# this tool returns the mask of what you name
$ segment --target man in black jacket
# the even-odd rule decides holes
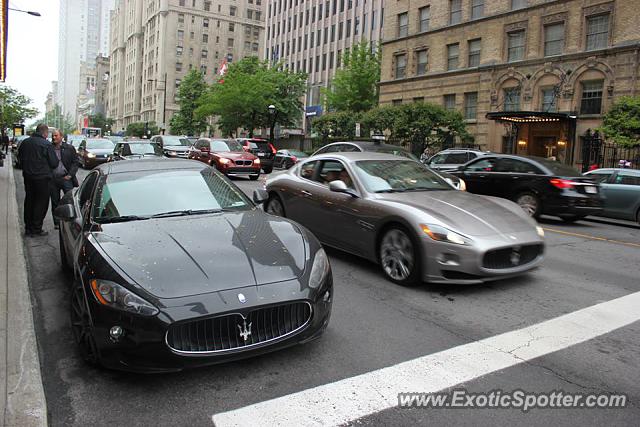
[[[22,166],[25,189],[24,216],[25,230],[26,236],[44,236],[49,234],[41,228],[48,209],[50,192],[49,185],[52,175],[52,170],[56,168],[59,162],[50,143],[46,139],[48,135],[48,126],[44,124],[39,124],[34,135],[24,140],[19,147],[18,156]]]
[[[61,130],[57,129],[52,134],[53,147],[56,158],[60,161],[57,167],[53,171],[53,178],[50,182],[50,188],[51,208],[56,230],[59,228],[59,222],[53,213],[58,205],[61,197],[60,190],[64,194],[73,188],[78,186],[78,182],[76,175],[79,165],[76,150],[72,145],[68,144],[63,141]]]

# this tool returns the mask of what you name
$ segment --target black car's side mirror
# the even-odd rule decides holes
[[[64,204],[57,207],[54,212],[54,216],[59,219],[65,221],[72,221],[75,217],[75,209],[73,204]]]
[[[455,169],[458,171],[462,171],[464,170],[464,166],[462,165],[460,166],[459,166]]]
[[[264,189],[255,189],[253,193],[253,199],[254,203],[258,204],[262,204],[268,200],[269,196],[268,192]]]

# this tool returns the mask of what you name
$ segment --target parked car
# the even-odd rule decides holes
[[[163,157],[164,155],[163,151],[159,144],[148,140],[129,140],[116,143],[112,154],[108,160],[110,161],[129,160],[144,158],[154,158]]]
[[[245,151],[240,143],[232,139],[224,140],[226,139],[201,138],[194,144],[193,149],[190,153],[189,158],[203,162],[215,167],[224,174],[228,176],[248,176],[253,180],[258,180],[261,168],[261,160],[253,154]]]
[[[278,168],[287,169],[291,167],[300,161],[304,160],[310,156],[303,152],[298,150],[286,149],[282,149],[277,151],[274,160],[274,167]]]
[[[459,166],[477,158],[491,153],[474,149],[444,149],[428,159],[425,163],[426,165],[435,170],[440,170],[445,171],[454,170]]]
[[[162,148],[166,157],[175,158],[189,158],[189,153],[193,144],[188,137],[169,135],[156,135],[151,138],[151,141],[159,144]]]
[[[464,180],[468,191],[473,193],[500,197],[513,200],[529,215],[536,218],[543,214],[558,216],[565,221],[570,222],[581,219],[588,215],[598,214],[602,211],[603,201],[598,185],[593,179],[583,176],[575,169],[559,162],[543,158],[496,154],[488,154],[459,167],[456,171],[450,171],[451,174],[458,176]]]
[[[85,169],[90,169],[102,163],[106,163],[113,152],[115,144],[110,140],[103,138],[88,138],[82,140],[77,151],[78,158],[81,166]]]
[[[107,163],[91,171],[79,188],[65,195],[54,214],[61,219],[59,243],[62,268],[74,273],[71,294],[71,330],[85,361],[122,371],[162,372],[241,359],[317,339],[328,325],[332,303],[332,275],[328,258],[316,238],[307,230],[288,220],[268,215],[258,208],[234,185],[213,168],[201,163],[163,158]]]
[[[461,191],[456,191],[437,174],[416,161],[388,154],[351,152],[326,154],[313,156],[267,182],[268,199],[264,207],[267,212],[289,218],[302,224],[317,236],[323,244],[363,257],[379,264],[385,276],[397,284],[410,285],[424,281],[442,283],[476,283],[522,274],[538,266],[542,260],[544,249],[543,230],[514,203],[500,198],[480,196]]]
[[[272,172],[274,165],[274,160],[276,153],[276,149],[271,143],[266,140],[258,138],[237,138],[236,140],[241,144],[244,150],[253,154],[260,158],[262,169],[267,174]]]
[[[597,215],[613,218],[634,221],[640,223],[640,170],[628,169],[608,169],[604,168],[595,170],[585,173],[584,175],[594,179],[600,184],[600,188],[604,198],[604,209]]]

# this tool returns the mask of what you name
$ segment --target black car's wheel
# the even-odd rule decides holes
[[[61,266],[64,273],[68,275],[72,274],[72,269],[69,262],[66,251],[63,241],[62,235],[62,231],[60,229],[58,233],[59,235],[59,246]]]
[[[256,180],[259,178],[260,174],[256,174],[254,175],[250,175],[250,179],[255,181]]]
[[[564,222],[571,223],[581,220],[585,218],[585,216],[581,215],[571,215],[569,216],[562,216],[560,217]]]
[[[272,173],[273,169],[273,166],[267,168],[263,168],[264,173],[268,174]]]
[[[87,303],[82,285],[78,282],[74,282],[71,298],[71,326],[74,339],[79,348],[83,360],[89,364],[94,365],[99,365],[100,361],[99,354],[93,333],[93,329]]]
[[[420,270],[417,246],[409,232],[399,226],[394,226],[385,231],[380,241],[379,248],[379,260],[382,270],[388,279],[398,284],[405,286],[411,286],[417,284],[419,281]]]
[[[269,197],[264,207],[265,212],[275,216],[286,217],[284,206],[282,201],[279,196],[274,194]]]
[[[534,194],[530,192],[523,192],[518,195],[515,199],[515,201],[523,210],[528,215],[532,217],[537,218],[540,214],[541,210],[541,206],[540,199]]]

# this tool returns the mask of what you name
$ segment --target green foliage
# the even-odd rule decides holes
[[[373,131],[374,134],[383,134],[388,129],[391,133],[391,138],[395,137],[394,133],[394,125],[397,114],[397,107],[390,105],[382,105],[364,113],[362,119],[364,128],[365,128],[369,131]]]
[[[199,71],[192,69],[183,79],[178,89],[178,95],[180,110],[173,115],[170,123],[171,133],[179,135],[199,135],[207,128],[207,122],[205,117],[200,116],[195,113],[198,106],[198,100],[207,89],[207,85],[202,75]]]
[[[261,61],[255,57],[250,57],[230,65],[226,74],[220,82],[214,83],[200,99],[196,113],[197,117],[218,116],[217,125],[225,134],[231,134],[238,128],[244,129],[252,136],[254,129],[262,127],[274,128],[277,123],[283,126],[292,126],[297,124],[303,108],[301,100],[306,90],[306,74],[285,69],[279,64],[270,68],[267,61]],[[275,106],[275,113],[271,115],[268,108],[270,104]]]
[[[342,112],[328,113],[315,119],[312,123],[312,127],[313,131],[319,134],[322,138],[324,140],[331,136],[340,137],[346,139],[354,139],[356,123],[360,122],[362,115],[358,113]]]
[[[106,132],[111,131],[111,127],[114,121],[113,119],[107,119],[102,113],[98,113],[89,116],[89,127],[94,127],[101,128],[103,136]]]
[[[43,120],[38,120],[38,122],[44,122],[49,126],[54,127],[61,130],[64,136],[65,135],[73,133],[76,128],[76,126],[73,120],[69,114],[63,115],[62,110],[60,105],[56,104],[52,110],[46,113]]]
[[[622,146],[631,147],[640,145],[640,97],[622,97],[614,104],[608,113],[604,116],[603,125],[600,129],[607,138]]]
[[[159,129],[155,122],[151,121],[152,122],[137,122],[131,123],[127,126],[126,131],[126,136],[142,137],[146,135],[149,137],[158,134],[160,130]]]
[[[368,42],[364,40],[342,56],[342,68],[337,71],[329,89],[323,91],[326,105],[330,111],[349,111],[358,112],[370,110],[378,104],[379,89],[377,85],[380,79],[380,68],[381,62],[380,49],[376,49],[373,54]]]
[[[3,136],[8,128],[12,129],[14,124],[24,123],[25,120],[35,117],[37,114],[37,109],[30,107],[32,100],[20,93],[16,90],[8,86],[0,86],[0,129]]]

